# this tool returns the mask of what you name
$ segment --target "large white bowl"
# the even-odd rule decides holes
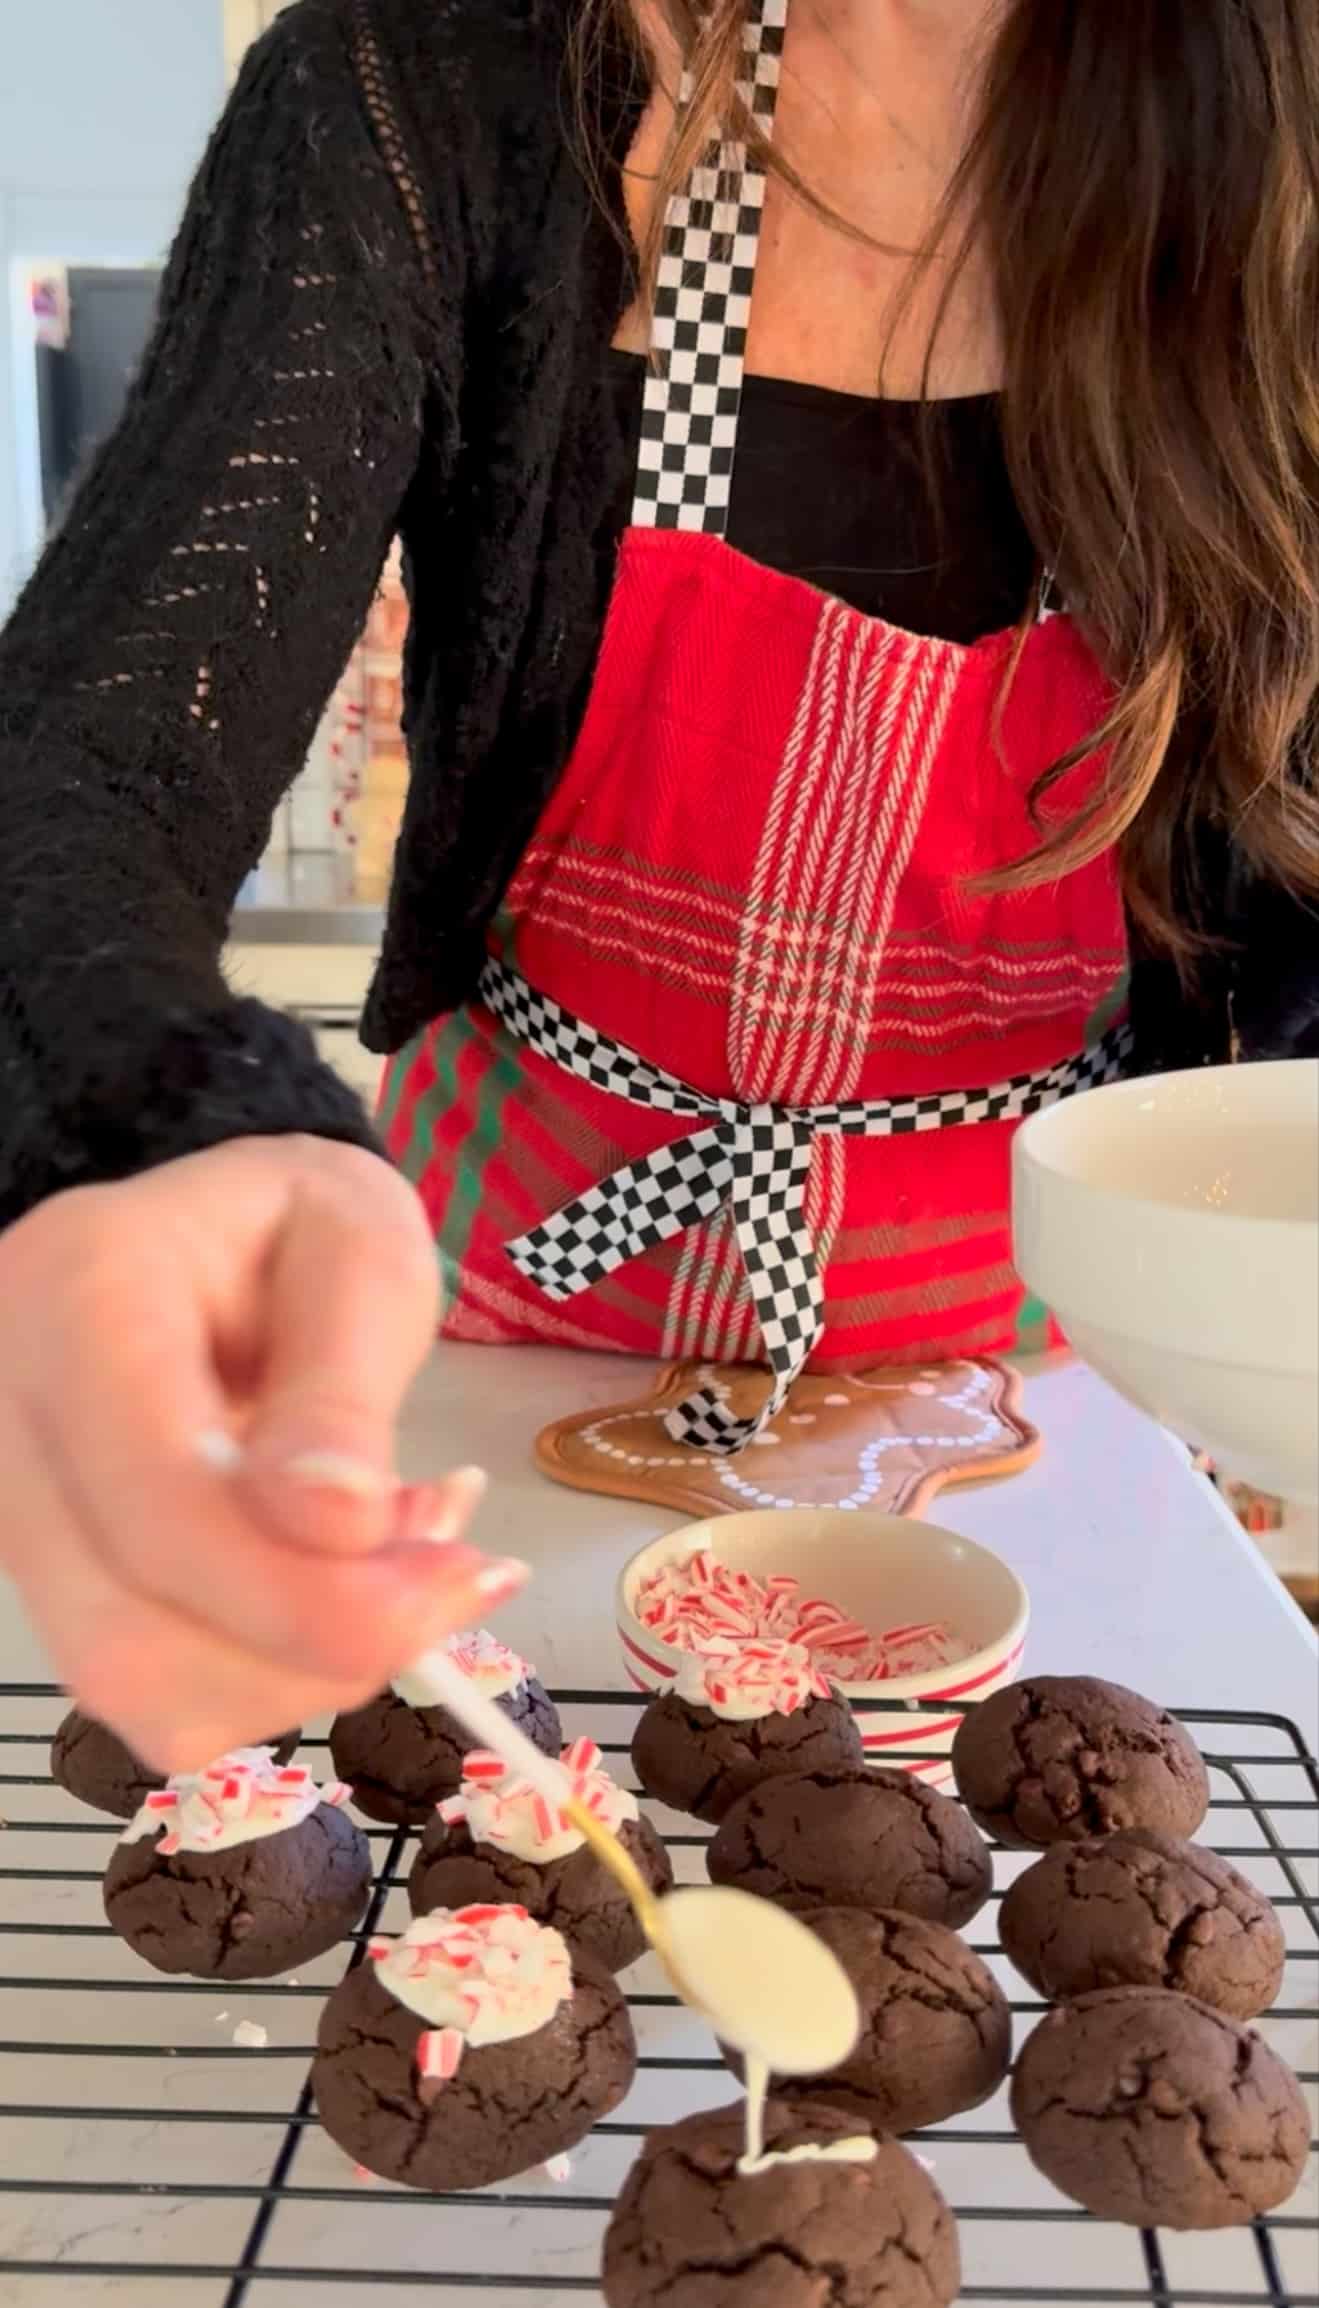
[[[1014,1143],[1015,1261],[1028,1284],[1053,1310],[1079,1353],[1124,1394],[1243,1480],[1300,1502],[1319,1498],[1319,1059],[1216,1068],[1116,1084],[1055,1107],[1026,1123]]]
[[[982,1701],[1010,1680],[1021,1662],[1029,1620],[1027,1591],[1010,1567],[988,1549],[931,1523],[866,1509],[844,1514],[828,1507],[723,1514],[670,1532],[643,1548],[624,1568],[617,1586],[616,1617],[625,1668],[632,1682],[644,1691],[666,1690],[677,1672],[678,1655],[637,1618],[635,1607],[643,1581],[661,1567],[707,1549],[734,1570],[746,1570],[761,1580],[775,1573],[796,1576],[807,1595],[824,1597],[875,1630],[939,1619],[955,1627],[973,1648],[958,1664],[881,1682],[853,1682],[841,1686],[853,1707],[870,1761],[911,1771],[937,1787],[951,1779],[950,1750],[967,1701]]]

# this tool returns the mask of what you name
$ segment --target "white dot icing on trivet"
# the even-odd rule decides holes
[[[974,1422],[970,1432],[914,1435],[899,1432],[872,1438],[858,1450],[855,1485],[848,1494],[832,1502],[837,1509],[854,1512],[870,1504],[886,1488],[885,1454],[915,1448],[955,1452],[973,1451],[1010,1440],[1005,1424],[987,1399],[993,1391],[995,1374],[981,1364],[953,1363],[944,1371],[925,1371],[916,1385],[870,1373],[853,1374],[853,1396],[834,1394],[824,1398],[826,1406],[850,1408],[860,1395],[911,1393],[938,1398],[938,1406]],[[645,1455],[627,1451],[607,1439],[609,1429],[634,1421],[638,1414],[631,1410],[605,1416],[580,1431],[582,1442],[602,1457],[652,1472],[691,1471],[694,1453],[663,1451]],[[709,1469],[721,1487],[747,1507],[791,1509],[800,1505],[820,1505],[818,1489],[807,1499],[769,1491],[740,1471],[736,1460],[725,1460]],[[730,1389],[712,1366],[698,1371],[697,1382],[711,1389],[722,1404],[730,1400]],[[818,1422],[815,1412],[789,1412],[787,1421],[794,1426]],[[760,1443],[782,1441],[781,1435],[771,1434],[756,1438]],[[661,1413],[649,1411],[646,1415],[658,1428]],[[950,1389],[941,1394],[936,1380]]]
[[[421,2080],[438,2086],[453,2080],[467,2051],[538,2034],[573,1995],[572,1965],[567,1946],[559,1932],[535,1922],[520,1905],[490,1904],[437,1910],[412,1922],[400,1939],[372,1938],[367,1950],[383,1988],[429,2025],[417,2044],[416,2063]]]
[[[885,1457],[895,1451],[913,1447],[955,1451],[977,1450],[1004,1439],[1004,1427],[990,1401],[995,1375],[982,1365],[963,1365],[948,1374],[962,1379],[952,1392],[940,1398],[943,1407],[974,1422],[969,1433],[931,1433],[913,1436],[900,1432],[873,1437],[858,1452],[857,1469],[859,1480],[848,1494],[834,1502],[836,1507],[849,1512],[862,1509],[884,1490],[886,1482]],[[800,1502],[777,1500],[738,1472],[736,1464],[729,1461],[718,1471],[720,1484],[749,1505],[763,1507]],[[869,1392],[888,1391],[882,1382],[871,1383],[862,1373],[855,1383]]]
[[[817,1670],[806,1645],[785,1641],[705,1637],[700,1651],[683,1653],[673,1688],[678,1698],[730,1722],[762,1721],[775,1714],[787,1717],[799,1711],[812,1697],[830,1697],[831,1685]]]
[[[780,1443],[781,1437],[773,1431],[766,1430],[752,1436],[750,1440],[753,1446],[762,1448],[776,1446]]]
[[[639,1467],[649,1471],[690,1470],[691,1452],[676,1453],[667,1450],[647,1455],[631,1452],[605,1439],[607,1431],[632,1422],[638,1414],[631,1409],[607,1415],[580,1430],[582,1443],[599,1455],[630,1467]],[[711,1366],[704,1366],[696,1373],[696,1383],[712,1392],[720,1403],[726,1405],[730,1398],[730,1390],[727,1384]],[[645,1417],[662,1432],[659,1412],[645,1412]]]
[[[485,1629],[451,1636],[439,1649],[490,1700],[513,1695],[531,1679],[535,1670],[522,1658]],[[443,1704],[441,1693],[427,1673],[426,1653],[394,1679],[392,1687],[397,1696],[413,1707],[422,1708]]]
[[[439,1818],[448,1826],[465,1824],[473,1842],[499,1849],[531,1864],[546,1865],[582,1849],[585,1838],[563,1811],[555,1809],[544,1795],[514,1773],[499,1756],[479,1750],[466,1757],[459,1792],[437,1806]],[[602,1750],[584,1737],[563,1750],[561,1759],[574,1795],[614,1834],[640,1817],[636,1797],[618,1785],[603,1766]]]
[[[235,2046],[242,2048],[260,2049],[267,2048],[269,2041],[268,2032],[264,2026],[249,2020],[243,2020],[234,2027],[232,2039]]]
[[[120,1837],[123,1843],[136,1842],[163,1831],[157,1849],[166,1858],[178,1852],[213,1853],[271,1837],[301,1825],[323,1804],[341,1808],[351,1797],[351,1789],[339,1781],[319,1786],[304,1766],[278,1764],[271,1748],[237,1749],[200,1773],[174,1775],[161,1790],[152,1791]]]

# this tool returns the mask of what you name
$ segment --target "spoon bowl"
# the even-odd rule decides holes
[[[414,1672],[472,1735],[475,1744],[497,1754],[566,1816],[629,1899],[645,1936],[680,1999],[707,2020],[721,2038],[769,2071],[791,2075],[823,2072],[847,2058],[859,2034],[861,2013],[850,1981],[834,1954],[802,1922],[768,1902],[730,1887],[688,1887],[657,1897],[617,1837],[578,1800],[562,1767],[538,1751],[503,1711],[475,1688],[446,1652],[429,1653]]]

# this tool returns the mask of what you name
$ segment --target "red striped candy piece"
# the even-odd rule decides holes
[[[598,1768],[602,1761],[602,1749],[589,1737],[581,1737],[563,1751],[562,1760],[564,1767],[570,1771],[588,1774]]]
[[[459,2069],[466,2049],[465,2039],[460,2030],[449,2028],[424,2031],[417,2041],[417,2065],[420,2075],[427,2081],[446,2083],[452,2081]]]
[[[464,1777],[478,1783],[497,1783],[507,1775],[507,1767],[502,1758],[489,1751],[477,1750],[466,1756],[463,1767]]]

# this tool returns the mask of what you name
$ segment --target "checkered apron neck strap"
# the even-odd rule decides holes
[[[657,276],[651,346],[652,366],[646,380],[632,525],[697,531],[723,537],[727,525],[754,276],[767,179],[743,142],[725,142],[669,206]],[[755,0],[746,24],[739,95],[766,141],[773,133],[788,0]]]
[[[726,1455],[740,1451],[776,1417],[823,1332],[823,1289],[804,1203],[816,1136],[899,1136],[981,1121],[1018,1119],[1130,1070],[1131,1032],[1121,1028],[1081,1055],[1040,1073],[1016,1076],[984,1089],[891,1100],[856,1100],[806,1110],[747,1104],[704,1094],[574,1016],[501,963],[489,961],[481,977],[480,997],[516,1038],[600,1091],[694,1120],[696,1129],[617,1171],[505,1247],[522,1274],[552,1300],[560,1303],[592,1287],[632,1258],[729,1209],[772,1377],[766,1400],[750,1419],[732,1416],[718,1387],[703,1386],[664,1417],[672,1439]]]

